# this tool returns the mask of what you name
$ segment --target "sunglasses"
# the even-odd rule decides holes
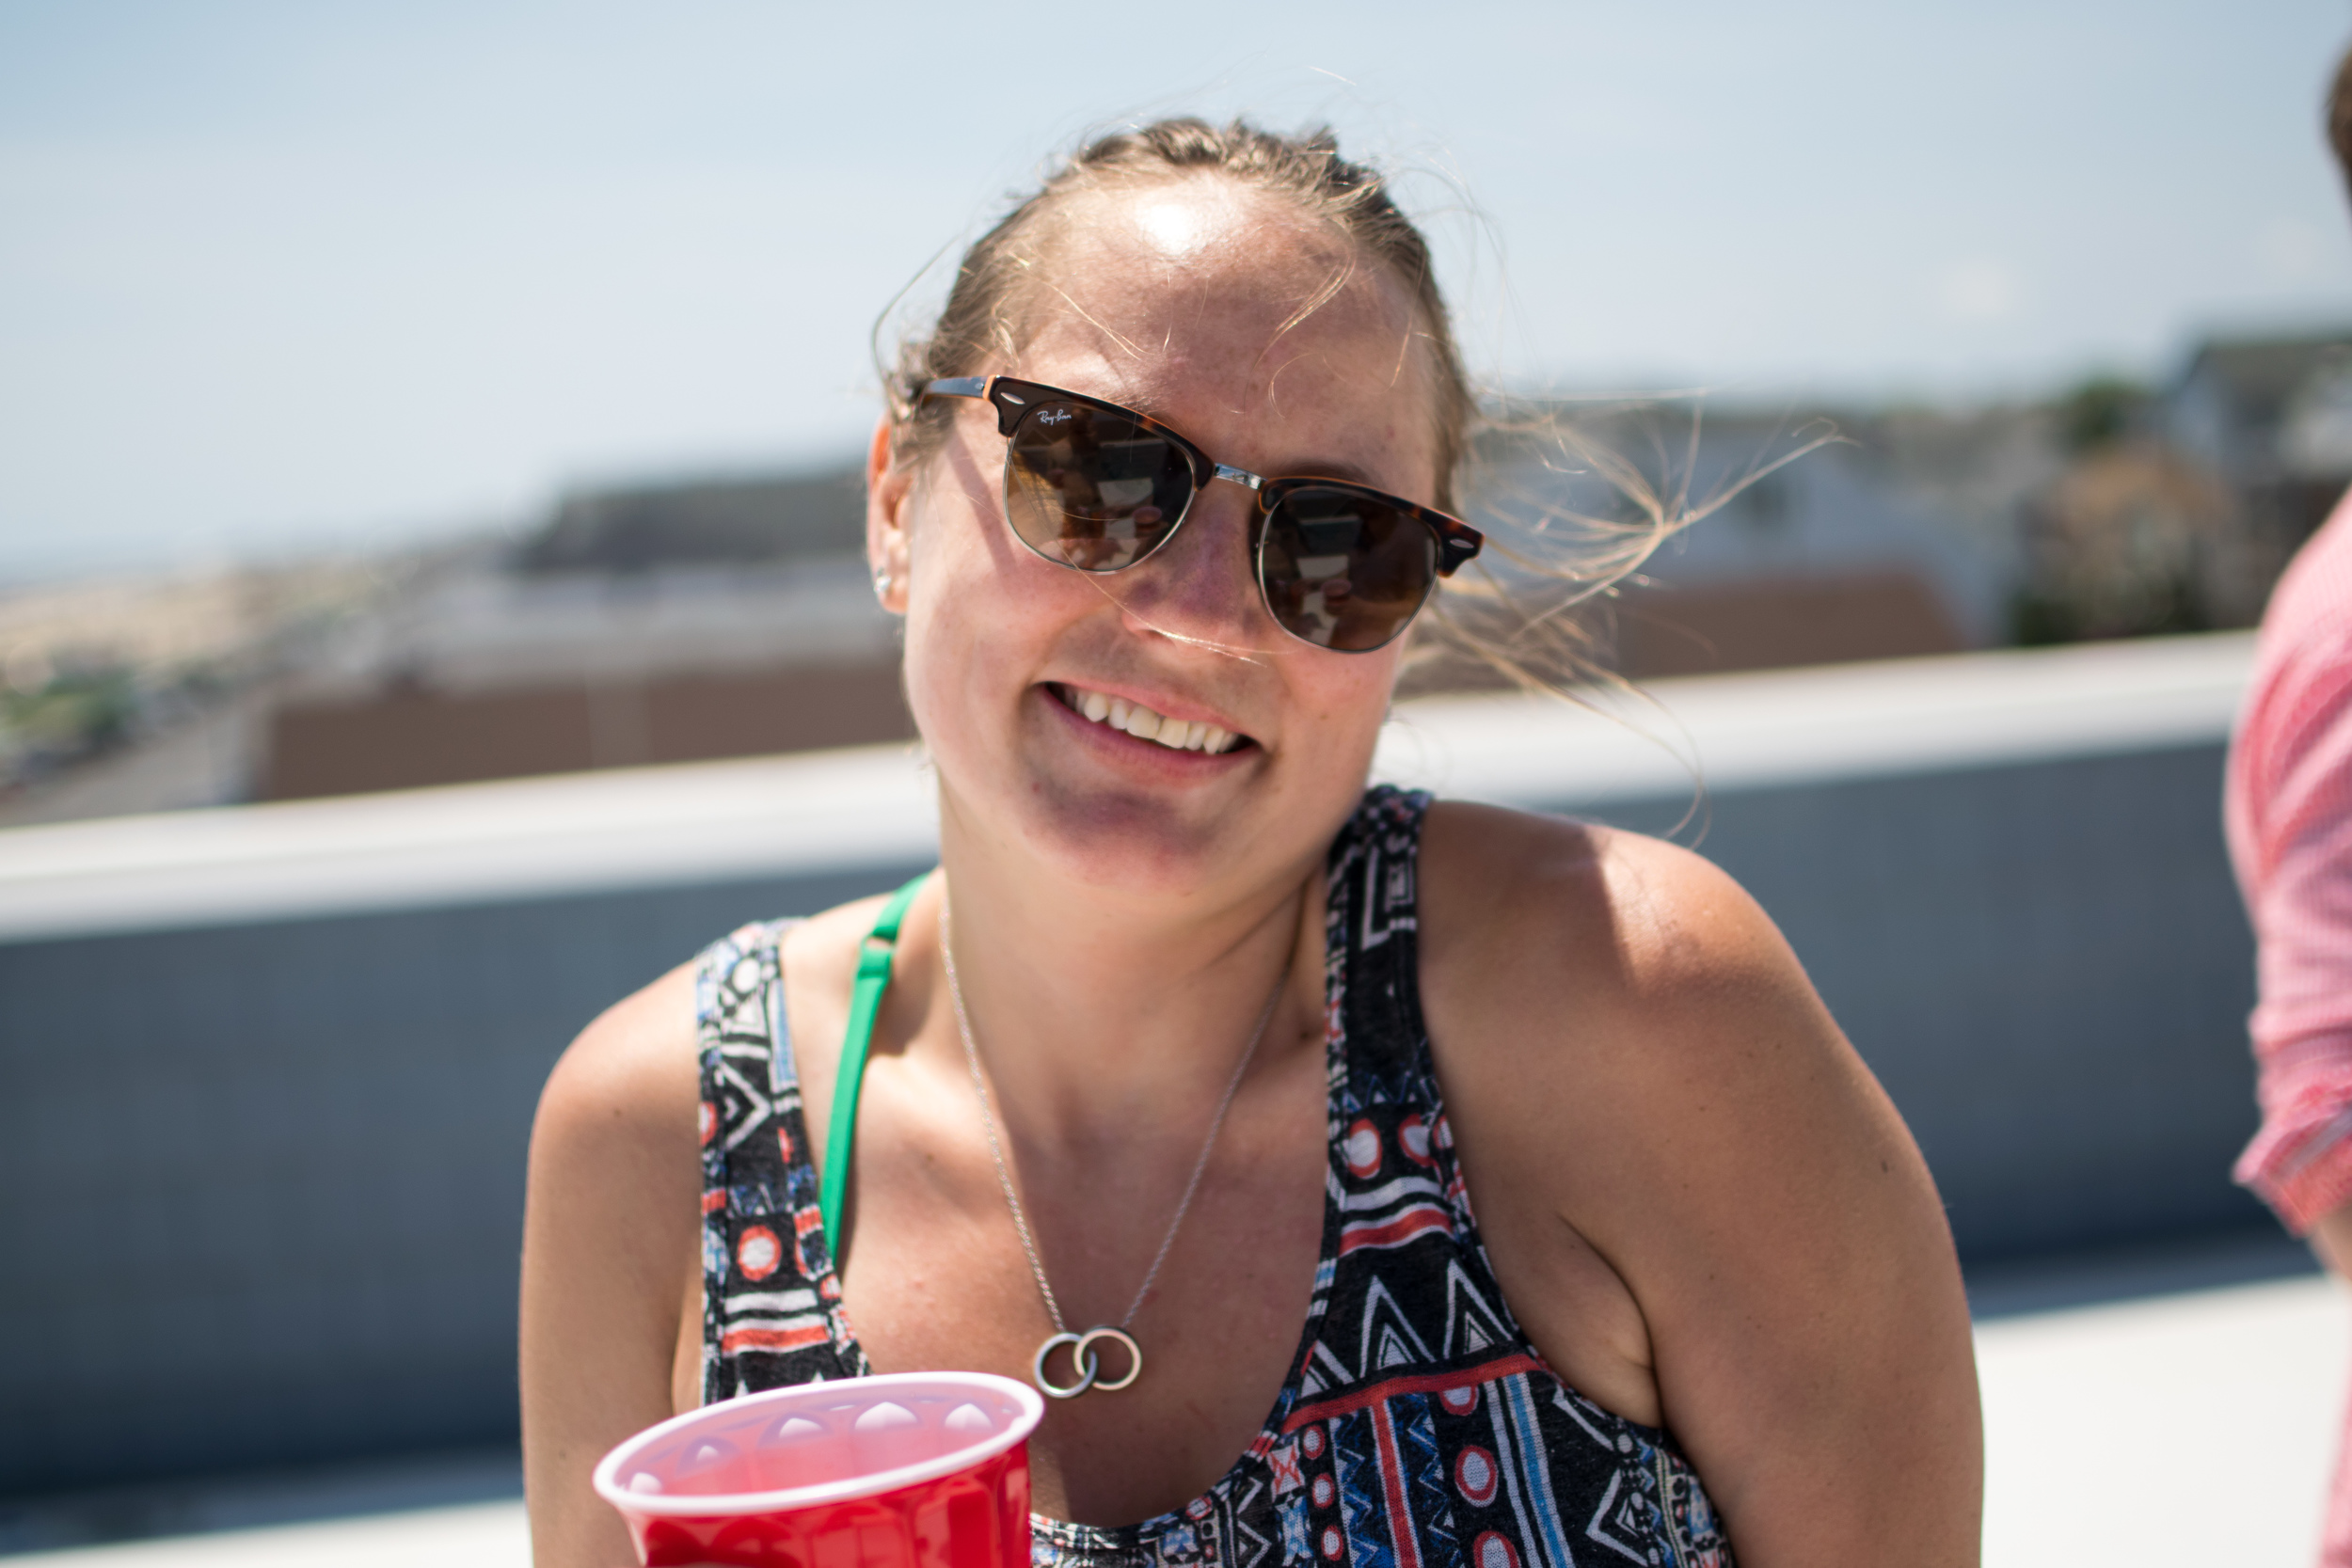
[[[1269,478],[1216,463],[1196,444],[1149,416],[1097,398],[1000,375],[932,380],[921,395],[978,399],[993,405],[1008,446],[1003,488],[1007,517],[1016,534],[1035,554],[1091,574],[1120,571],[1148,558],[1179,530],[1198,494],[1214,479],[1242,483],[1256,494],[1255,572],[1265,609],[1282,629],[1314,646],[1359,654],[1383,647],[1402,633],[1438,583],[1481,552],[1483,534],[1446,514],[1355,483],[1312,477]]]

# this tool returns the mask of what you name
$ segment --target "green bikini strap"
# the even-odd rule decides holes
[[[826,1245],[838,1261],[841,1213],[851,1157],[862,1081],[882,1000],[890,979],[895,947],[906,911],[930,874],[927,872],[913,879],[888,899],[862,945],[848,1022],[836,1069],[819,1205]]]

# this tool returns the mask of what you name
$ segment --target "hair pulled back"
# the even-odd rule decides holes
[[[919,398],[927,383],[1017,362],[1046,253],[1087,195],[1215,176],[1286,201],[1342,238],[1361,261],[1400,283],[1412,304],[1434,432],[1438,508],[1456,513],[1475,462],[1486,553],[1439,586],[1410,631],[1405,686],[1422,690],[1502,686],[1548,692],[1591,707],[1601,693],[1633,694],[1597,655],[1612,640],[1612,600],[1666,538],[1718,508],[1746,484],[1836,437],[1820,433],[1770,460],[1764,456],[1700,499],[1663,465],[1634,462],[1587,435],[1561,405],[1494,399],[1484,408],[1470,388],[1424,236],[1395,202],[1380,171],[1342,156],[1327,128],[1283,135],[1237,119],[1220,127],[1196,118],[1173,118],[1094,138],[1052,171],[964,252],[944,309],[929,332],[904,341],[885,379],[894,418],[893,463],[919,464],[944,443],[953,405]],[[1560,482],[1581,476],[1614,498],[1597,511],[1568,501]],[[1337,293],[1343,273],[1307,309]]]
[[[1092,139],[975,243],[963,256],[945,308],[930,333],[902,346],[889,389],[898,428],[895,455],[899,462],[918,460],[937,448],[951,417],[948,407],[918,401],[922,387],[934,379],[976,373],[986,363],[1011,363],[1021,347],[1023,290],[1036,282],[1033,262],[1076,197],[1202,175],[1220,176],[1287,201],[1344,237],[1363,259],[1402,284],[1411,300],[1425,351],[1425,378],[1435,423],[1438,508],[1453,510],[1457,472],[1468,455],[1476,407],[1423,236],[1393,201],[1380,173],[1342,156],[1327,128],[1285,136],[1237,119],[1220,128],[1195,118],[1179,117]]]

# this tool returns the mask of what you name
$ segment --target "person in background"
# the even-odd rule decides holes
[[[2273,592],[2259,635],[2254,673],[2229,758],[2224,796],[2228,841],[2257,940],[2258,998],[2249,1024],[2258,1068],[2263,1123],[2235,1171],[2338,1274],[2352,1278],[2352,495],[2347,495],[2326,524],[2303,546]],[[2332,1568],[2352,1568],[2352,1424],[2340,1446],[2321,1560]],[[2352,187],[2352,53],[2340,64],[2327,107],[2329,140]]]

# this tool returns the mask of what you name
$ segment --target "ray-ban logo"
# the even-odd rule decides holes
[[[1069,421],[1073,417],[1072,411],[1064,409],[1046,409],[1038,414],[1039,422],[1048,425],[1054,425]]]

